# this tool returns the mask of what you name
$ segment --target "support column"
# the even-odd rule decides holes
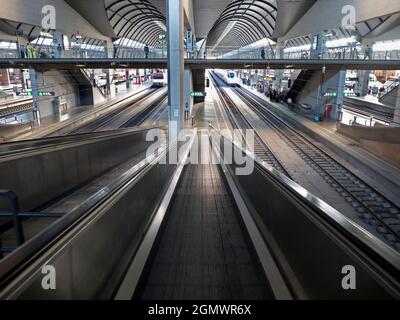
[[[342,108],[344,101],[344,94],[346,78],[346,70],[340,70],[338,74],[338,83],[337,94],[334,109],[332,115],[332,119],[337,119],[337,113],[342,112]]]
[[[53,42],[52,57],[57,58],[61,58],[62,52],[63,51],[62,47],[63,37],[61,33],[56,31],[54,31],[53,34]]]
[[[325,31],[322,31],[312,37],[312,44],[311,48],[310,55],[312,59],[321,59],[323,58],[323,54],[325,50],[326,46],[326,42]]]
[[[37,77],[36,72],[34,68],[30,67],[29,71],[31,86],[32,97],[33,103],[33,119],[35,122],[35,124],[40,125],[40,109],[38,92]]]
[[[393,122],[391,123],[391,127],[392,126],[400,127],[400,86],[395,90],[397,90],[396,97],[396,101],[394,115]]]
[[[362,70],[364,71],[359,71],[359,80],[357,86],[357,93],[361,94],[359,95],[361,96],[365,96],[368,94],[369,88],[369,76],[371,73],[371,71],[369,70]]]
[[[130,74],[129,69],[126,69],[125,74],[126,85],[126,89],[129,89],[130,87]]]
[[[191,91],[193,91],[193,77],[192,70],[190,69],[185,69],[184,71],[185,95],[185,102],[184,104],[185,108],[184,112],[187,117],[185,120],[189,120],[190,117],[192,113],[193,103],[193,98],[191,95]]]
[[[177,138],[182,127],[184,98],[184,52],[183,48],[184,30],[184,21],[182,0],[167,0],[168,50],[168,94],[169,116],[169,141],[172,142]]]

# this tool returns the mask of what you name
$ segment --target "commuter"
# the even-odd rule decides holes
[[[39,59],[39,52],[38,48],[34,47],[33,48],[32,50],[33,54],[33,58],[37,59],[38,57]]]
[[[263,46],[261,49],[261,57],[264,61],[266,57],[265,54],[265,50]]]
[[[290,96],[287,100],[287,102],[289,110],[292,110],[293,108],[293,102]]]
[[[148,59],[149,55],[149,47],[146,45],[144,48],[145,58]]]
[[[379,99],[385,92],[385,87],[382,86],[379,90]]]
[[[61,44],[58,44],[57,49],[57,58],[62,58],[62,50],[63,52]]]
[[[33,59],[33,48],[31,44],[28,44],[27,47],[27,58],[29,59]]]
[[[20,57],[21,59],[25,59],[27,55],[27,51],[24,45],[21,45],[20,48]]]
[[[371,45],[367,45],[367,48],[366,46],[365,51],[364,60],[369,59],[367,60],[371,60],[372,58],[372,54],[373,52],[371,47],[369,46]]]

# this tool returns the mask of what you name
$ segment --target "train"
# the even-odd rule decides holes
[[[151,79],[152,87],[163,87],[165,86],[167,82],[167,78],[165,73],[161,72],[155,72],[151,74]]]
[[[224,80],[227,85],[230,86],[235,87],[239,85],[240,81],[239,77],[237,72],[233,70],[223,70],[217,69],[213,71],[220,77],[220,78]]]

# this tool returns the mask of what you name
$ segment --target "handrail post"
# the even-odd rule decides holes
[[[23,227],[20,219],[18,215],[19,211],[19,203],[18,198],[14,192],[10,190],[1,190],[0,188],[0,196],[4,197],[9,201],[13,208],[13,218],[16,235],[17,246],[21,245],[25,242],[24,238]]]

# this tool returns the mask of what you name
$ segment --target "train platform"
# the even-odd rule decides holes
[[[15,103],[24,102],[32,100],[32,99],[28,97],[14,96],[13,97],[9,97],[1,99],[0,102],[0,108],[5,108],[10,105],[14,105]]]
[[[17,141],[39,137],[48,132],[53,130],[57,130],[64,125],[68,123],[82,118],[93,112],[102,108],[106,108],[109,106],[127,98],[134,93],[138,93],[148,88],[150,86],[146,84],[138,85],[132,83],[129,89],[127,89],[125,83],[118,86],[118,91],[114,90],[106,101],[98,104],[92,105],[72,107],[65,113],[57,115],[53,115],[46,117],[42,118],[39,126],[35,128],[30,132],[19,136],[13,139],[12,141]]]
[[[318,142],[319,146],[330,154],[334,158],[352,169],[367,182],[379,189],[384,189],[390,199],[396,203],[400,202],[399,198],[400,190],[400,174],[398,168],[372,153],[367,150],[355,141],[338,133],[336,121],[327,121],[315,122],[303,115],[290,111],[285,104],[271,102],[268,97],[249,86],[242,85],[243,88],[259,97],[267,102],[277,114],[294,126],[298,128]]]
[[[365,95],[367,96],[357,97],[349,97],[349,99],[355,100],[360,102],[364,102],[374,104],[378,106],[382,106],[387,107],[387,105],[380,102],[378,97],[373,95]]]

